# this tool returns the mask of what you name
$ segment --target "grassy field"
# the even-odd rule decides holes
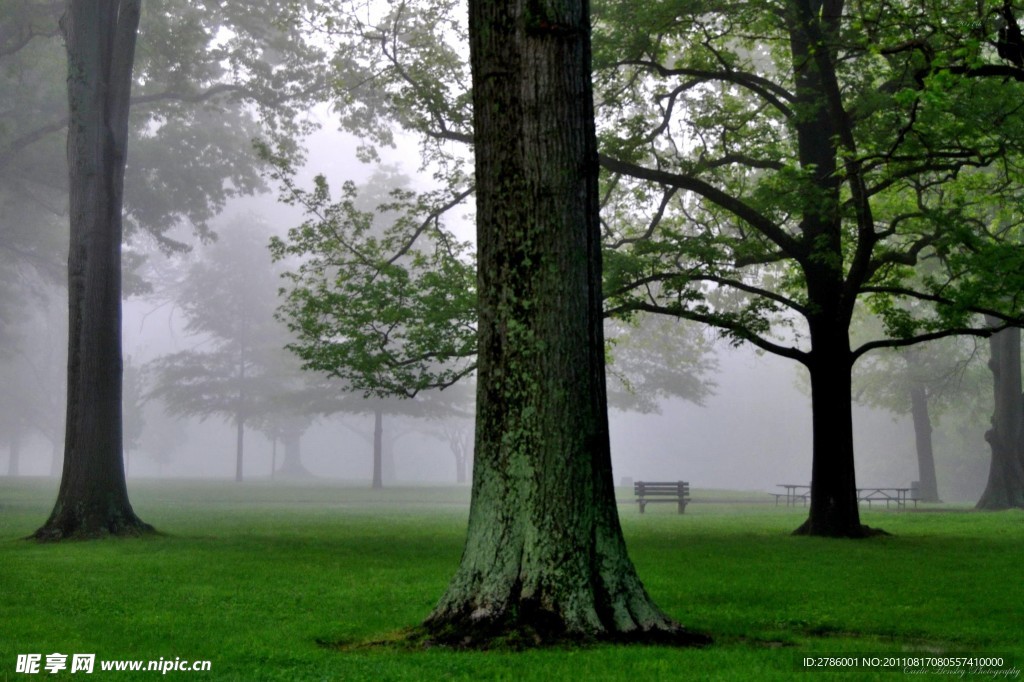
[[[373,491],[352,487],[191,482],[132,482],[131,491],[137,513],[164,533],[147,539],[42,545],[21,540],[43,522],[55,495],[55,481],[0,479],[0,681],[37,678],[15,672],[17,653],[95,653],[98,660],[210,660],[210,672],[168,672],[168,678],[232,680],[652,680],[890,679],[905,676],[904,670],[803,671],[799,662],[806,657],[857,655],[953,655],[997,653],[1024,669],[1024,513],[979,513],[942,507],[918,512],[865,511],[865,523],[894,532],[894,536],[849,542],[788,536],[806,512],[754,503],[693,503],[682,517],[664,505],[640,517],[634,506],[622,505],[623,524],[633,559],[655,601],[689,627],[712,634],[717,643],[703,650],[615,646],[523,652],[411,651],[378,647],[329,648],[317,642],[363,642],[384,638],[418,622],[429,612],[458,563],[468,505],[466,489],[424,487]],[[161,678],[160,672],[100,672],[91,675],[62,673],[45,678],[129,680]],[[714,490],[706,499],[724,499],[728,494]]]

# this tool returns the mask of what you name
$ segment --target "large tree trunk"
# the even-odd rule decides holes
[[[123,180],[126,158],[130,87],[141,0],[69,2],[62,22],[67,46],[69,106],[68,155],[70,186],[70,248],[68,261],[69,327],[66,436],[62,479],[56,503],[48,522],[33,535],[40,540],[134,534],[153,529],[136,517],[128,500],[122,454],[121,260]]]
[[[628,556],[618,520],[611,471],[604,375],[596,148],[590,79],[589,18],[587,0],[515,0],[507,2],[470,1],[469,23],[473,82],[476,170],[479,315],[476,450],[469,527],[461,565],[425,626],[435,641],[463,646],[484,646],[496,640],[528,645],[570,639],[705,641],[686,632],[654,604],[643,587]]]
[[[996,510],[1011,508],[1024,508],[1024,396],[1022,396],[1020,330],[1015,327],[994,334],[989,340],[991,356],[989,365],[993,378],[995,408],[991,428],[984,436],[991,446],[992,456],[987,485],[977,505],[978,509]],[[997,320],[990,320],[990,324],[997,324]]]
[[[799,258],[807,281],[808,307],[807,318],[812,348],[805,362],[810,374],[812,399],[812,473],[810,517],[795,533],[831,537],[865,537],[873,532],[860,523],[855,477],[851,377],[853,358],[848,337],[855,299],[844,277],[843,223],[840,188],[843,174],[837,170],[839,123],[828,94],[835,85],[834,61],[836,57],[835,38],[842,3],[824,4],[800,0],[785,5],[795,79],[796,105],[800,113],[795,122],[800,163],[814,184],[814,191],[808,191],[801,210],[800,228],[807,251]]]
[[[856,490],[852,414],[851,362],[848,345],[845,350],[840,345],[846,337],[837,335],[831,344],[819,338],[808,365],[811,384],[812,414],[812,464],[811,503],[808,520],[794,533],[817,536],[858,538],[868,536],[873,531],[861,524]]]

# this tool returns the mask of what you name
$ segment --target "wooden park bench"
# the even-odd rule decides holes
[[[644,513],[646,505],[650,503],[659,503],[676,502],[678,506],[678,513],[683,514],[690,500],[689,493],[689,483],[684,481],[668,482],[653,482],[637,481],[634,486],[640,513]]]

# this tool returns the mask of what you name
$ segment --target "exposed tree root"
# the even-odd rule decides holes
[[[542,647],[575,646],[606,643],[621,644],[644,644],[679,647],[698,647],[710,645],[713,641],[708,635],[687,630],[665,616],[644,625],[632,623],[617,628],[613,625],[585,628],[576,623],[569,625],[564,618],[552,612],[520,605],[520,608],[500,615],[481,617],[477,614],[449,614],[445,616],[434,615],[412,635],[422,646],[438,646],[459,649],[483,650],[496,648],[518,650]]]

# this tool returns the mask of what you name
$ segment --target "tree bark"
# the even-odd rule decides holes
[[[985,490],[977,504],[977,509],[996,510],[1012,508],[1024,508],[1024,396],[1022,396],[1020,330],[1016,328],[1009,328],[990,337],[989,341],[991,356],[989,364],[993,377],[994,402],[995,406],[991,429],[984,435],[990,445],[992,453],[989,476]],[[989,324],[996,324],[997,320],[989,320]]]
[[[122,454],[121,264],[123,182],[126,158],[129,103],[140,0],[75,2],[68,0],[63,21],[68,57],[68,93],[71,119],[68,132],[68,159],[70,183],[70,248],[68,262],[69,318],[67,410],[64,465],[57,500],[48,522],[33,535],[41,540],[139,534],[153,529],[135,516],[128,499]]]
[[[496,642],[529,645],[568,640],[614,640],[703,642],[707,639],[687,632],[657,607],[646,592],[628,556],[619,523],[613,489],[604,376],[600,242],[597,194],[598,167],[590,77],[589,9],[586,0],[471,0],[469,21],[475,132],[479,312],[476,450],[469,527],[461,564],[444,595],[424,624],[433,641],[459,646],[487,646]]]
[[[875,532],[861,523],[857,498],[855,471],[852,414],[851,358],[846,331],[839,331],[840,325],[836,325],[836,333],[826,340],[820,333],[816,341],[812,325],[813,350],[808,365],[811,383],[812,413],[812,461],[811,502],[808,519],[796,530],[794,534],[833,537],[862,538]]]

